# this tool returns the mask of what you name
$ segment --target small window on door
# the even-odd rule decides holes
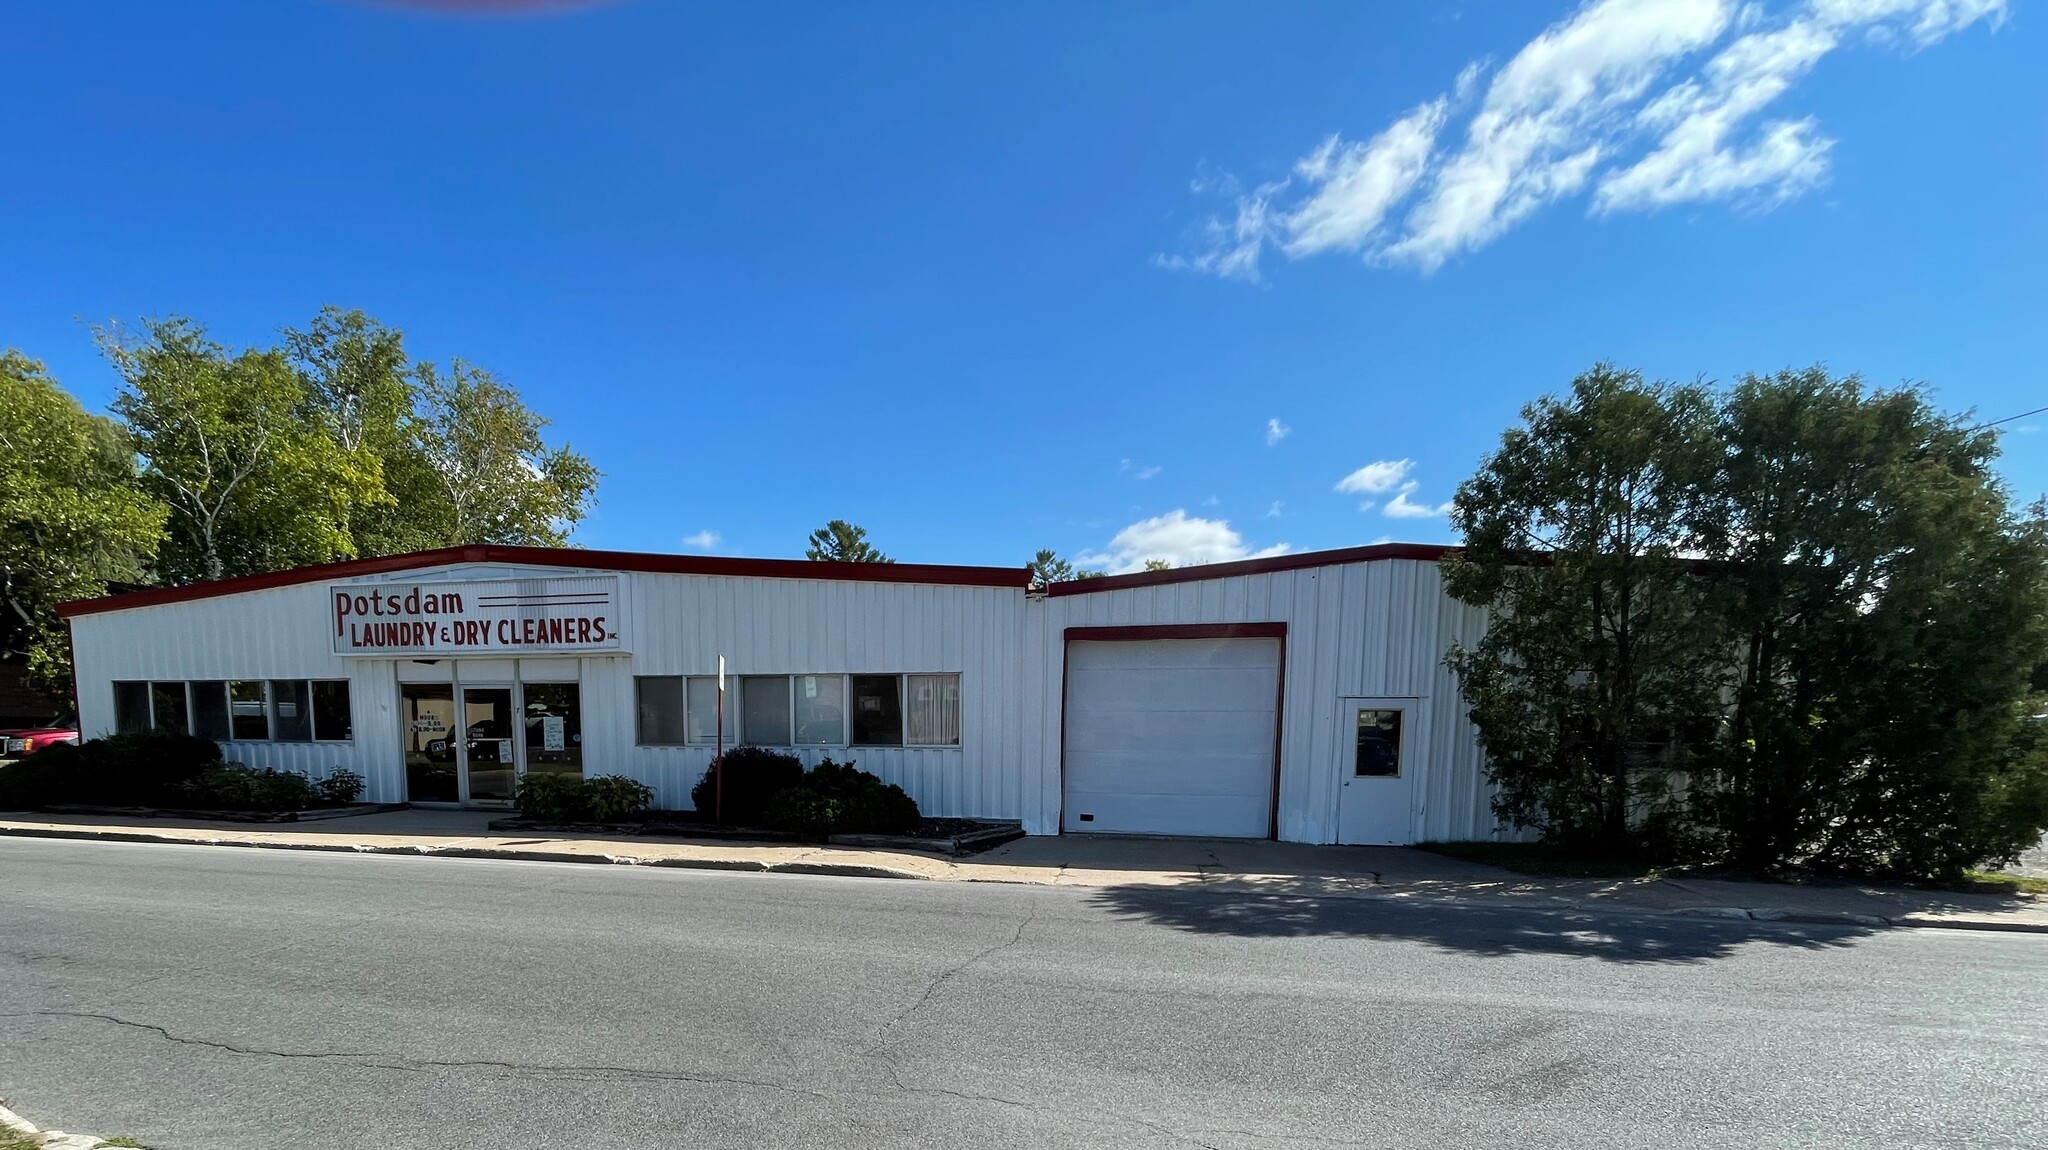
[[[1404,711],[1397,709],[1378,709],[1360,708],[1357,713],[1356,749],[1354,767],[1355,777],[1398,777],[1401,773]]]

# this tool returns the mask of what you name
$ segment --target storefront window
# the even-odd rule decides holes
[[[271,680],[270,685],[271,709],[271,738],[275,741],[310,741],[312,730],[307,682],[303,680]]]
[[[889,746],[903,744],[903,717],[900,676],[894,675],[855,675],[851,677],[852,697],[851,720],[852,733],[851,744],[858,746]]]
[[[527,773],[581,775],[583,768],[580,687],[577,683],[526,683],[523,688],[525,712],[524,731]]]
[[[150,729],[150,685],[145,682],[122,681],[113,683],[116,725],[117,732],[125,734],[141,733]]]
[[[955,674],[907,675],[907,693],[910,701],[906,742],[913,745],[936,746],[959,745],[960,739],[959,675]]]
[[[686,741],[686,716],[684,678],[675,676],[645,676],[636,678],[636,742],[644,746],[679,745]]]
[[[180,682],[156,682],[151,684],[152,727],[156,730],[184,734],[189,733],[187,702],[185,684]]]
[[[720,727],[718,679],[714,676],[688,678],[687,683],[687,713],[688,737],[690,742],[709,744],[716,741]],[[736,742],[738,722],[738,677],[732,676],[727,679],[724,703],[723,730],[727,743]]]
[[[839,675],[799,675],[793,681],[795,728],[795,742],[800,745],[836,746],[845,743],[844,677]]]
[[[231,725],[226,683],[222,681],[199,681],[191,683],[193,733],[200,737],[218,741],[231,738]]]
[[[785,676],[747,676],[742,679],[744,689],[741,701],[741,741],[748,744],[766,746],[785,746],[791,743],[791,708],[789,678]]]
[[[314,738],[318,740],[344,741],[352,739],[352,719],[350,685],[347,680],[320,680],[311,682],[311,698]]]
[[[267,740],[269,736],[269,723],[264,685],[261,681],[236,681],[228,683],[232,733],[234,740],[251,741]]]

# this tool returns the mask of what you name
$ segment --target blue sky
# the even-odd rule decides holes
[[[13,5],[0,20],[0,98],[10,172],[0,187],[0,341],[42,359],[92,408],[105,405],[114,381],[90,345],[89,323],[176,312],[200,318],[229,343],[264,341],[328,303],[361,308],[405,330],[415,357],[469,357],[511,381],[607,477],[579,540],[593,547],[797,556],[812,526],[847,517],[899,560],[1018,564],[1043,545],[1114,567],[1399,540],[1449,540],[1439,507],[1524,404],[1604,357],[1664,378],[1718,378],[1818,362],[1880,382],[1927,381],[1943,405],[1998,419],[2048,402],[2048,35],[2040,3],[1970,0],[1534,3],[705,5],[622,0],[494,15],[334,0]],[[2007,425],[2005,474],[2024,497],[2048,488],[2048,416]]]

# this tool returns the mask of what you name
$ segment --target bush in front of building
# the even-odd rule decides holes
[[[180,802],[182,785],[222,763],[220,748],[213,741],[187,735],[156,731],[112,736],[80,743],[53,746],[0,771],[0,809],[25,810],[56,804],[77,804],[123,806],[166,806]]]
[[[848,763],[841,764],[828,759],[818,764],[797,783],[780,791],[768,802],[763,819],[768,827],[821,841],[835,834],[911,834],[919,829],[923,818],[915,801],[904,790]]]
[[[654,796],[651,788],[636,780],[616,775],[585,779],[575,775],[529,773],[521,778],[514,798],[521,817],[548,822],[622,822],[636,820],[651,808]]]
[[[805,773],[802,762],[795,755],[759,747],[741,746],[727,751],[692,789],[692,801],[698,816],[706,820],[722,817],[722,822],[739,825],[760,825],[771,799],[780,792],[804,781]],[[721,806],[719,774],[723,771]]]
[[[179,805],[200,808],[259,811],[297,811],[315,806],[318,793],[314,783],[304,775],[267,768],[258,768],[234,761],[225,761],[181,785]]]

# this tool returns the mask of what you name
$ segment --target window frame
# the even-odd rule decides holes
[[[675,747],[692,745],[690,733],[689,683],[693,677],[681,675],[634,675],[635,745],[649,747]],[[644,684],[649,681],[674,682],[679,692],[678,718],[681,738],[674,741],[648,740],[644,722],[645,706],[642,693]]]

